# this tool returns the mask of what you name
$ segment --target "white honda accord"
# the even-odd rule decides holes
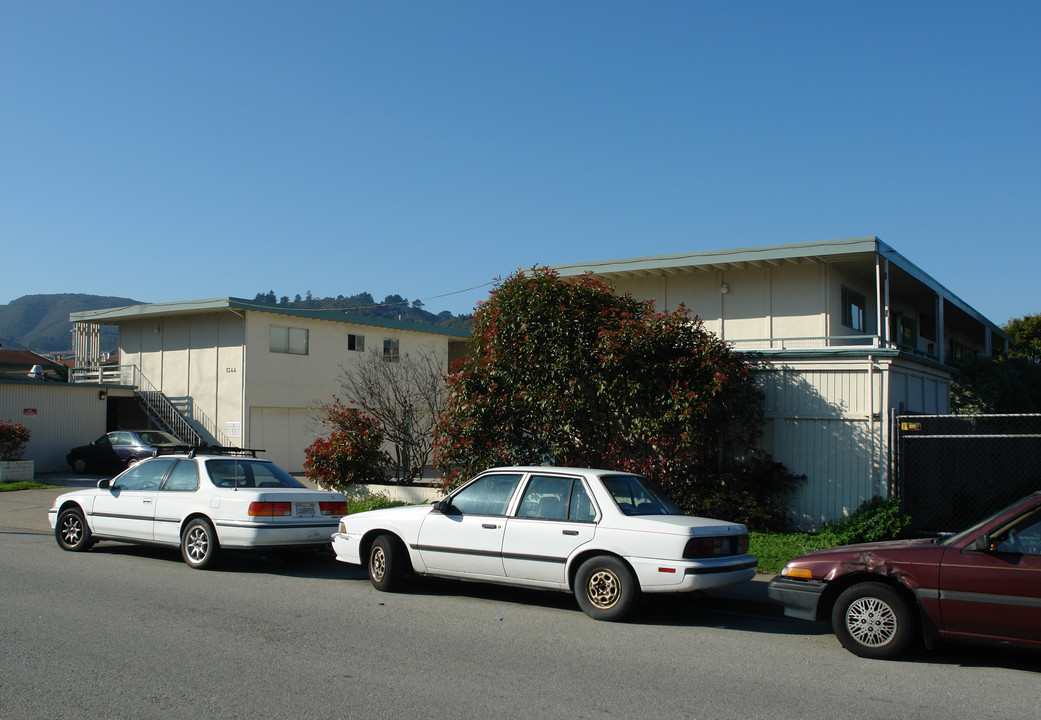
[[[100,539],[180,547],[184,561],[191,567],[201,569],[211,565],[223,549],[269,549],[294,553],[328,546],[330,533],[337,528],[337,519],[349,511],[344,494],[312,490],[269,461],[254,457],[258,451],[233,448],[204,447],[200,448],[161,448],[155,457],[139,462],[113,479],[102,479],[95,488],[72,491],[58,496],[47,516],[60,548],[70,551],[85,551]]]
[[[639,593],[678,593],[746,582],[756,574],[757,560],[748,554],[748,531],[742,524],[685,515],[663,492],[645,478],[615,471],[557,467],[503,467],[484,472],[437,503],[369,511],[341,518],[332,543],[338,561],[367,566],[370,580],[379,591],[399,590],[404,575],[414,573],[573,592],[582,610],[597,620],[618,620],[628,615]]]

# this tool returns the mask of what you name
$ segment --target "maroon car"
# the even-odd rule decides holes
[[[769,597],[783,605],[787,616],[830,623],[842,646],[857,655],[873,658],[894,658],[923,638],[928,648],[935,639],[994,641],[1041,646],[1041,492],[1034,493],[956,535],[935,539],[903,540],[844,546],[813,552],[789,561],[768,587]]]

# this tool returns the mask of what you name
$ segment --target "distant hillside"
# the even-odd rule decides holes
[[[127,298],[79,294],[46,294],[23,296],[6,305],[0,305],[0,344],[7,350],[30,350],[40,353],[71,352],[71,336],[72,324],[69,320],[70,313],[140,304],[141,302]],[[115,328],[102,328],[101,350],[113,352],[117,349],[117,333]]]
[[[346,296],[315,298],[309,291],[304,297],[297,295],[292,300],[287,296],[277,297],[273,290],[267,293],[258,293],[253,300],[288,308],[296,309],[343,310],[355,315],[377,317],[446,327],[461,328],[469,330],[472,324],[472,315],[453,315],[449,310],[435,314],[423,309],[424,305],[421,301],[411,301],[396,294],[387,296],[380,304],[367,292]]]

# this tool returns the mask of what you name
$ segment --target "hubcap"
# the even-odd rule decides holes
[[[69,517],[64,520],[62,527],[62,538],[67,545],[74,545],[80,540],[82,529],[77,519],[73,517]]]
[[[876,598],[866,597],[858,600],[851,604],[846,613],[846,626],[851,636],[857,641],[866,646],[877,647],[884,645],[892,640],[896,633],[897,627],[897,618],[892,608],[884,602]]]
[[[590,577],[587,583],[587,595],[591,603],[598,608],[603,609],[611,608],[618,602],[620,595],[620,584],[617,576],[608,569],[597,569]]]
[[[192,529],[189,533],[186,544],[187,553],[193,562],[200,562],[206,555],[208,547],[208,536],[204,529],[196,527]]]
[[[382,548],[378,547],[373,550],[370,562],[370,571],[372,578],[378,582],[382,580],[386,571],[386,558]]]

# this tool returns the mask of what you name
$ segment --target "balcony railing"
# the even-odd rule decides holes
[[[743,351],[762,351],[795,350],[850,347],[882,347],[884,344],[879,336],[869,335],[847,335],[845,336],[789,337],[731,340],[726,341],[736,350]]]

